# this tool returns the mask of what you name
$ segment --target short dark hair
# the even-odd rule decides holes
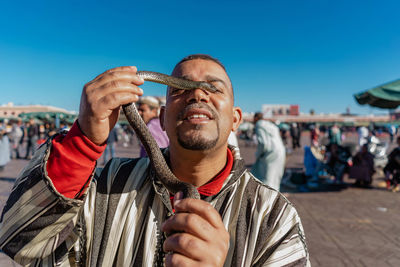
[[[254,119],[262,119],[263,117],[263,113],[261,112],[256,112],[254,115]]]
[[[192,54],[185,57],[181,60],[175,65],[174,69],[182,63],[188,61],[197,59],[208,60],[212,61],[216,63],[221,66],[224,70],[226,73],[226,69],[225,67],[218,59],[211,56],[207,54]]]

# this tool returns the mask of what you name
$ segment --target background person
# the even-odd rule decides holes
[[[20,152],[21,140],[23,137],[24,133],[22,127],[22,121],[20,118],[18,121],[13,123],[12,126],[12,128],[10,133],[12,148],[11,157],[14,158],[13,154],[15,154],[15,158],[18,159],[20,159]]]
[[[300,145],[301,131],[300,126],[296,123],[292,123],[290,129],[290,133],[292,141],[292,146],[293,150],[294,150],[301,147]]]
[[[228,144],[231,145],[236,146],[234,147],[239,147],[238,141],[236,133],[232,131],[229,136],[228,139]]]
[[[319,125],[317,124],[315,124],[310,126],[311,133],[310,134],[311,141],[311,145],[317,147],[319,146],[319,141],[320,135],[321,133],[319,129]]]
[[[155,97],[149,96],[141,97],[137,104],[138,104],[138,109],[139,113],[143,120],[146,124],[150,132],[156,141],[159,147],[162,148],[168,147],[169,141],[168,136],[162,128],[160,123],[159,114],[159,107],[160,109],[159,101]],[[142,143],[140,141],[140,157],[144,157],[147,156],[147,152],[146,152]]]
[[[358,136],[358,144],[360,148],[365,144],[369,142],[368,141],[369,131],[367,127],[363,126],[362,126],[357,129]]]
[[[328,134],[329,138],[329,142],[330,144],[334,144],[341,145],[342,141],[342,134],[340,129],[337,125],[336,123],[329,129]]]
[[[34,119],[32,118],[27,125],[27,130],[26,128],[27,136],[27,143],[25,159],[29,159],[32,157],[36,150],[37,143],[39,136],[39,130],[37,124],[36,124]]]
[[[364,144],[361,149],[353,158],[353,164],[350,169],[349,174],[350,177],[355,179],[355,185],[360,186],[370,186],[372,182],[372,177],[375,172],[374,165],[374,157],[368,150],[368,144]]]
[[[0,171],[2,171],[6,165],[10,160],[10,147],[9,140],[7,134],[6,128],[0,125]]]
[[[394,191],[398,191],[399,189],[398,185],[400,184],[400,137],[397,137],[397,144],[398,146],[391,151],[388,157],[388,162],[384,168],[384,171],[388,189],[392,189]]]
[[[280,190],[280,185],[284,170],[286,155],[286,150],[281,138],[279,128],[271,122],[262,119],[264,114],[258,112],[254,115],[255,131],[255,135],[257,139],[256,161],[252,167],[251,173],[267,185],[277,190]]]

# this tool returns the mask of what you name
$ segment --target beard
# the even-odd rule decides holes
[[[198,151],[211,149],[215,147],[220,137],[219,121],[218,118],[217,113],[213,110],[207,105],[202,103],[196,103],[186,106],[185,108],[178,116],[178,118],[182,119],[184,114],[186,110],[193,108],[202,108],[206,109],[211,112],[216,123],[216,131],[210,135],[216,134],[213,136],[205,136],[205,133],[202,134],[201,132],[204,125],[195,124],[189,133],[181,131],[179,125],[176,129],[176,133],[178,142],[183,148],[190,150],[196,150]]]
[[[207,150],[211,149],[215,147],[219,139],[220,134],[219,131],[219,127],[217,127],[217,133],[215,137],[211,138],[207,138],[203,136],[199,133],[202,127],[202,125],[196,125],[194,130],[198,132],[194,134],[193,135],[187,136],[183,134],[177,129],[177,131],[178,143],[184,148],[190,150],[195,150],[199,151],[203,150]]]

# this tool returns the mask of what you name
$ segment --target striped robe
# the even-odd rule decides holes
[[[21,265],[45,266],[162,266],[164,257],[162,247],[165,237],[160,228],[163,221],[172,214],[169,194],[154,174],[148,158],[130,159],[114,158],[101,170],[97,169],[87,183],[91,183],[80,199],[69,199],[57,192],[46,172],[46,165],[52,143],[49,141],[37,151],[29,165],[20,173],[2,213],[0,228],[0,248]],[[202,198],[213,205],[220,214],[224,224],[230,235],[230,245],[225,266],[301,266],[309,265],[308,254],[300,218],[292,204],[281,194],[258,181],[245,167],[237,148],[230,147],[235,158],[232,170],[218,195]],[[168,158],[168,149],[162,152]]]

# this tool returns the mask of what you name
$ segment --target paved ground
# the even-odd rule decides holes
[[[291,202],[296,206],[302,220],[311,257],[312,266],[400,266],[400,194],[390,192],[382,188],[383,174],[379,169],[374,177],[373,187],[369,189],[353,187],[353,181],[345,179],[347,183],[344,187],[326,186],[322,192],[302,193],[285,193]],[[301,149],[289,156],[286,169],[293,169],[301,167],[303,158]],[[357,138],[349,136],[346,142],[355,142]]]
[[[372,189],[356,188],[351,185],[352,181],[345,180],[349,183],[342,187],[326,186],[322,190],[306,193],[299,193],[296,188],[288,187],[283,187],[283,192],[296,207],[302,219],[313,266],[400,266],[400,193],[393,193],[379,187],[381,181],[381,172],[377,173]],[[0,174],[0,211],[2,209],[17,175],[27,162],[23,160],[12,160]],[[288,174],[293,170],[300,171],[302,167],[302,150],[298,149],[288,156],[287,165]],[[125,148],[119,145],[116,156],[131,157],[138,155],[138,150],[135,143],[132,147]],[[247,147],[240,143],[242,155],[249,167],[254,161],[254,147]],[[0,252],[0,266],[18,266],[5,255]],[[303,144],[307,144],[308,138],[303,136]],[[351,136],[348,140],[354,142],[355,138]]]

